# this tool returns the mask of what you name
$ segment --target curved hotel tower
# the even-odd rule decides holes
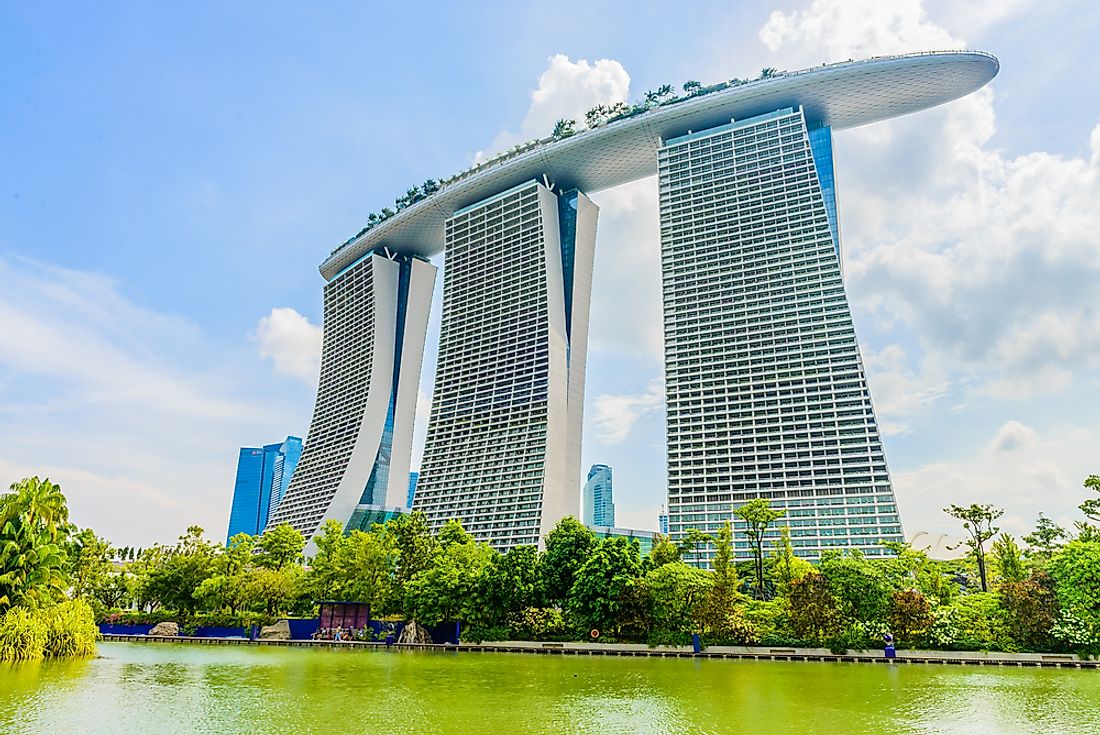
[[[363,527],[400,509],[407,494],[413,417],[435,271],[426,258],[445,253],[443,319],[433,402],[415,504],[435,528],[456,517],[478,538],[502,548],[539,542],[560,518],[581,513],[580,447],[589,307],[598,209],[585,194],[656,174],[659,187],[668,423],[668,523],[673,539],[694,528],[713,533],[745,500],[763,496],[787,510],[795,551],[811,559],[830,547],[880,552],[879,540],[902,540],[902,530],[842,279],[832,143],[833,132],[921,110],[962,97],[988,83],[1000,69],[996,58],[980,52],[936,52],[841,63],[744,82],[719,83],[657,106],[639,106],[596,128],[527,145],[444,182],[441,188],[347,241],[321,265],[325,286],[324,347],[317,403],[301,463],[272,522],[288,521],[311,538],[329,518],[348,528]]]

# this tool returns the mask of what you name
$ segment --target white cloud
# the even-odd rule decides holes
[[[606,444],[616,444],[625,440],[637,422],[643,417],[661,410],[664,404],[664,383],[654,381],[644,392],[631,394],[604,394],[595,396],[592,402],[594,412],[593,423],[598,434],[598,440]]]
[[[281,307],[272,309],[271,313],[259,321],[255,335],[261,358],[272,358],[277,372],[299,378],[315,386],[319,376],[322,336],[322,329],[292,308]]]
[[[1011,420],[1002,425],[995,435],[989,446],[989,452],[1000,453],[1011,452],[1032,446],[1037,442],[1039,437],[1035,430],[1015,420]]]
[[[582,59],[574,62],[561,53],[549,58],[548,66],[539,79],[538,86],[531,94],[531,104],[518,132],[501,132],[485,151],[479,151],[475,160],[483,160],[489,156],[519,143],[549,136],[557,119],[573,119],[582,127],[585,112],[599,104],[606,104],[628,100],[630,77],[618,60],[600,59],[592,63]]]

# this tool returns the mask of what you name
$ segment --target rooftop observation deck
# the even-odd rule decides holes
[[[999,72],[999,60],[987,53],[969,50],[912,54],[838,63],[792,72],[779,72],[774,76],[693,96],[559,139],[547,139],[518,152],[477,166],[447,183],[441,189],[342,245],[319,268],[327,281],[368,252],[384,247],[394,252],[431,256],[443,251],[444,223],[455,211],[524,182],[545,177],[558,189],[578,188],[588,194],[657,174],[657,150],[664,140],[787,107],[803,106],[808,120],[830,126],[837,131],[927,109],[962,97],[986,85]]]

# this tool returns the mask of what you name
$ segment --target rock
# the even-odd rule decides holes
[[[155,625],[148,633],[148,635],[161,636],[179,636],[179,625],[174,622],[162,622]]]
[[[269,640],[291,640],[291,633],[288,621],[284,619],[278,621],[273,625],[261,627],[259,638]]]
[[[411,643],[414,644],[430,644],[434,642],[428,630],[419,624],[413,619],[403,628],[396,643],[403,644]]]

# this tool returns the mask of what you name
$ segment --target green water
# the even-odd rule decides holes
[[[153,733],[318,733],[329,735],[348,733],[826,733],[830,735],[869,733],[1100,733],[1100,671],[1020,668],[774,662],[361,650],[101,643],[97,659],[78,662],[0,665],[0,733]]]

